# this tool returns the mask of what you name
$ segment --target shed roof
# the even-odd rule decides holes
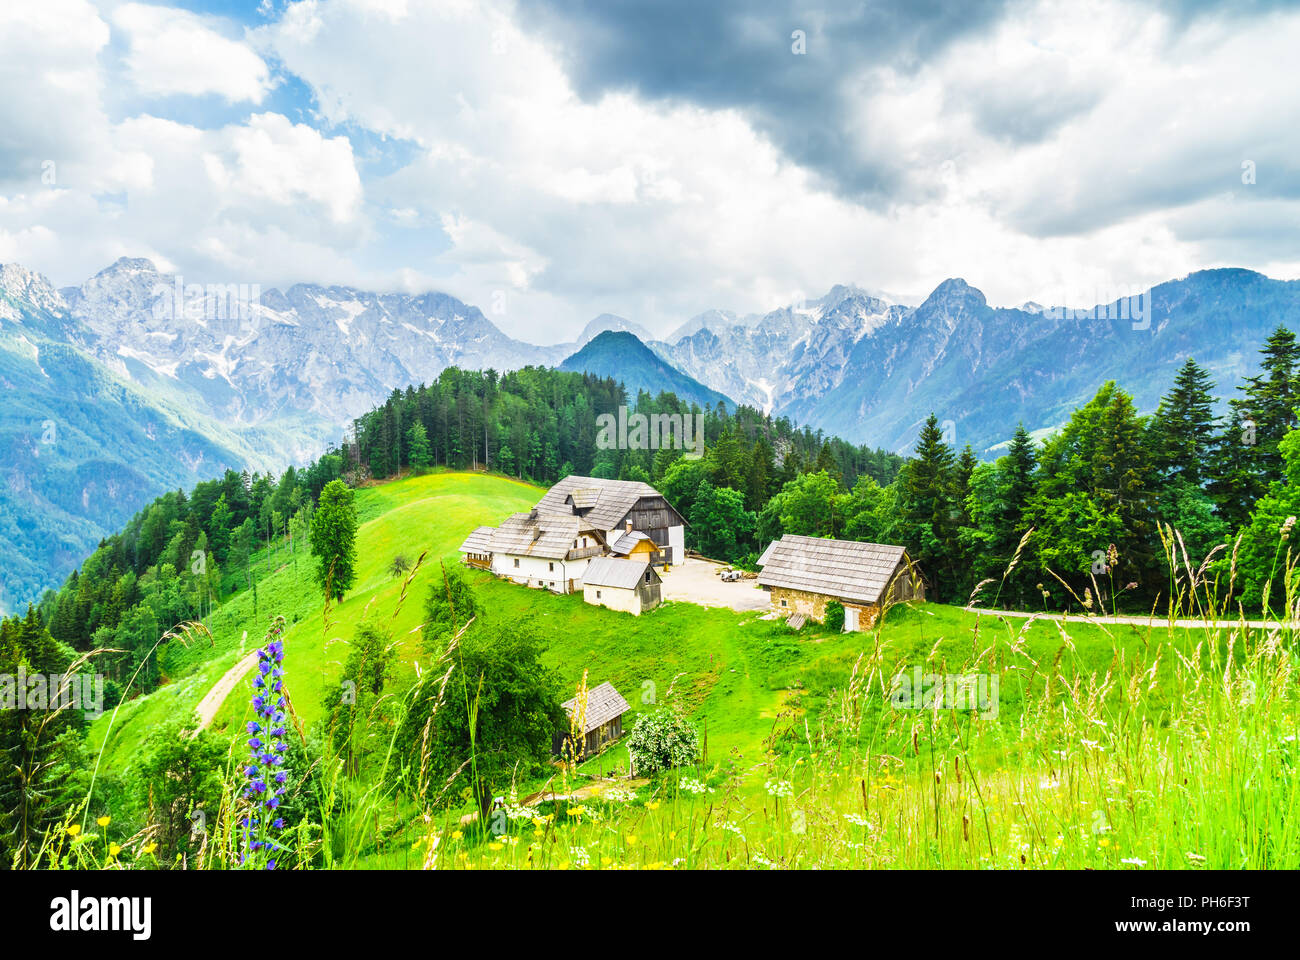
[[[605,556],[595,558],[590,561],[583,576],[584,585],[600,586],[627,589],[635,589],[641,581],[647,569],[654,571],[648,561]]]
[[[653,545],[652,539],[640,531],[631,531],[621,535],[611,547],[614,554],[626,556],[641,542],[649,542]]]
[[[876,603],[906,559],[905,547],[899,546],[791,535],[785,535],[766,549],[758,562],[763,566],[757,582],[762,586],[796,589],[860,603]]]
[[[586,734],[630,710],[627,702],[608,681],[592,689],[587,691],[585,716],[582,733]],[[570,717],[575,718],[579,715],[579,696],[561,704]]]

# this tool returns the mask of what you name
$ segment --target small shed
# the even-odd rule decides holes
[[[924,584],[904,548],[900,546],[790,535],[771,544],[759,559],[760,573],[757,583],[770,592],[772,609],[783,616],[800,615],[824,622],[827,603],[838,601],[845,607],[845,631],[865,630],[874,625],[884,604],[924,598]]]
[[[570,738],[571,731],[580,732],[582,743],[578,753],[578,757],[594,755],[605,745],[621,737],[623,733],[622,717],[631,708],[611,683],[607,681],[586,692],[585,703],[581,697],[576,697],[561,704],[570,719],[570,727],[556,732],[553,742],[553,753],[562,756],[564,743]]]
[[[586,569],[583,581],[584,602],[637,615],[660,604],[662,579],[652,564],[643,557],[637,558],[599,557],[591,560]]]

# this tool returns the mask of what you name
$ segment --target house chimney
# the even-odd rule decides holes
[[[633,529],[633,524],[630,518],[626,520],[626,532],[630,533]]]

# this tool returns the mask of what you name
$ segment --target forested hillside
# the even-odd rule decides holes
[[[449,368],[432,384],[400,391],[355,424],[355,439],[301,471],[290,469],[280,477],[236,473],[161,497],[100,546],[39,608],[53,638],[79,651],[97,647],[129,651],[104,659],[111,680],[141,665],[145,690],[165,671],[166,643],[147,661],[160,633],[240,590],[256,591],[260,572],[250,559],[259,545],[266,550],[265,566],[294,559],[304,548],[315,501],[327,481],[340,477],[355,485],[431,467],[492,470],[547,485],[571,473],[642,480],[656,485],[688,519],[687,546],[750,567],[765,545],[786,533],[904,544],[919,565],[933,599],[963,603],[983,580],[980,601],[1029,609],[1045,606],[1145,609],[1171,599],[1165,540],[1173,537],[1193,568],[1214,551],[1209,573],[1223,572],[1237,598],[1257,605],[1278,562],[1278,531],[1300,508],[1299,484],[1285,482],[1288,461],[1300,464],[1300,433],[1286,440],[1300,392],[1300,351],[1291,332],[1281,328],[1261,348],[1261,373],[1243,383],[1226,422],[1213,416],[1215,383],[1189,358],[1155,414],[1142,417],[1120,385],[1106,383],[1060,432],[1038,445],[1020,428],[1005,457],[981,464],[968,446],[954,451],[931,416],[913,456],[905,462],[886,452],[855,446],[745,407],[699,411],[669,394],[637,396],[631,405],[637,413],[700,413],[704,418],[705,455],[695,460],[680,449],[599,449],[596,418],[629,402],[621,385],[610,379],[534,367],[499,376]]]
[[[982,463],[968,444],[955,450],[931,414],[912,456],[903,463],[887,452],[850,444],[741,405],[733,414],[721,406],[706,411],[706,454],[693,460],[678,450],[598,449],[596,417],[626,401],[613,380],[530,369],[502,376],[447,370],[435,385],[399,392],[356,424],[356,457],[377,478],[429,464],[492,469],[547,484],[569,473],[643,480],[654,484],[688,517],[687,544],[711,556],[749,564],[770,541],[790,533],[905,544],[919,565],[935,599],[962,602],[982,580],[994,579],[984,599],[1023,608],[1089,604],[1144,609],[1171,594],[1163,540],[1175,530],[1194,568],[1218,546],[1211,573],[1237,555],[1232,588],[1249,603],[1258,603],[1273,562],[1279,525],[1296,510],[1285,480],[1283,436],[1296,425],[1295,405],[1300,396],[1300,350],[1291,331],[1280,327],[1260,347],[1260,371],[1236,387],[1214,383],[1196,359],[1187,357],[1154,414],[1141,415],[1122,385],[1107,381],[1058,433],[1037,444],[1021,426],[1003,457]],[[640,394],[631,405],[641,413],[690,412],[675,396]],[[1216,397],[1227,394],[1229,416],[1218,417]],[[1016,569],[1004,580],[1001,573],[1019,553]]]

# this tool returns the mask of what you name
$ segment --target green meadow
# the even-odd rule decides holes
[[[507,829],[485,832],[469,821],[469,805],[428,812],[371,784],[361,792],[377,826],[350,830],[333,866],[544,867],[913,866],[956,867],[1089,866],[1114,868],[1300,866],[1300,842],[1290,816],[1300,802],[1296,772],[1296,681],[1290,664],[1293,639],[1287,631],[1184,629],[1009,620],[930,603],[890,608],[873,633],[837,634],[811,624],[798,632],[760,615],[676,602],[635,617],[472,573],[485,619],[535,619],[547,640],[546,658],[571,688],[611,681],[633,707],[624,729],[642,712],[673,703],[688,715],[702,737],[702,756],[695,768],[628,782],[626,749],[617,744],[573,770],[557,766],[550,779],[516,785],[519,799],[540,790],[558,795],[528,808],[512,802]],[[366,618],[385,623],[398,644],[396,690],[408,687],[425,664],[419,630],[426,596],[442,562],[459,563],[456,547],[472,528],[534,505],[542,489],[494,475],[439,472],[358,490],[358,578],[343,602],[323,609],[307,552],[278,545],[257,555],[257,599],[245,590],[213,612],[206,637],[170,642],[162,657],[169,682],[98,719],[91,734],[105,772],[127,772],[151,732],[191,713],[219,678],[257,645],[274,615],[285,615],[285,684],[304,729],[322,719],[322,696],[339,680],[353,630]],[[977,674],[997,684],[996,714],[935,704],[929,709],[899,708],[888,700],[893,677],[918,666],[937,675]],[[217,710],[211,729],[238,750],[252,687],[245,676]],[[410,578],[390,572],[397,555],[421,564]]]

